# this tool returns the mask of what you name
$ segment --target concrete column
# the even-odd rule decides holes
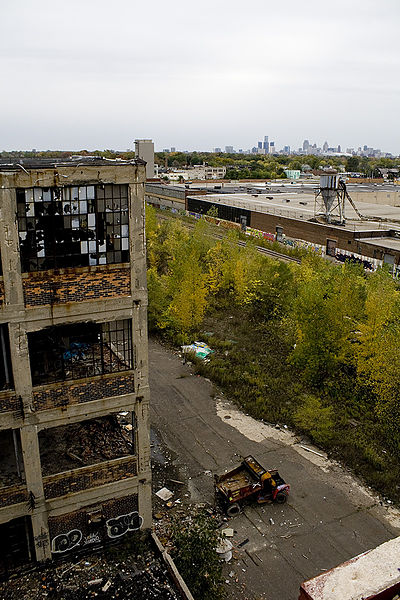
[[[148,342],[147,319],[147,307],[141,302],[134,305],[133,311],[132,332],[133,342],[136,348],[136,370],[137,384],[136,388],[139,395],[141,394],[140,388],[148,386]]]
[[[48,526],[48,517],[46,511],[37,511],[32,515],[31,520],[33,533],[35,553],[37,561],[42,561],[51,558],[50,536]]]
[[[32,411],[32,387],[29,354],[28,345],[28,341],[24,323],[9,323],[10,350],[15,390],[16,394],[22,399],[25,414]]]
[[[129,184],[129,215],[130,237],[131,273],[131,286],[132,296],[135,297],[135,290],[147,290],[146,263],[145,240],[144,192],[144,183]]]
[[[44,560],[51,557],[49,534],[42,477],[39,444],[37,427],[33,425],[28,425],[20,429],[21,442],[26,483],[29,496],[29,501],[32,514],[32,524],[36,556],[37,560]]]
[[[135,406],[136,438],[137,446],[138,476],[139,484],[138,495],[139,513],[143,519],[143,528],[150,528],[152,524],[152,504],[150,450],[150,430],[149,407],[149,388],[141,389],[142,399],[137,401]]]
[[[20,433],[23,458],[26,482],[28,492],[33,494],[35,502],[35,506],[44,500],[44,494],[41,467],[39,445],[37,426],[35,425],[26,425],[25,427],[21,428]]]
[[[19,242],[16,217],[17,212],[16,193],[16,189],[0,188],[0,239],[1,255],[5,293],[5,304],[10,305],[14,307],[23,309],[24,303],[19,250]]]

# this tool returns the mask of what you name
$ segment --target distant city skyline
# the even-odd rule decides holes
[[[309,139],[305,139],[299,144],[292,146],[288,144],[278,145],[273,141],[269,141],[269,136],[265,135],[251,147],[230,145],[216,146],[210,149],[202,149],[198,148],[188,149],[182,149],[175,147],[159,149],[156,146],[156,152],[200,152],[257,154],[264,155],[268,154],[319,155],[344,154],[377,157],[395,157],[400,156],[389,152],[383,148],[375,148],[367,144],[347,146],[340,144],[332,145],[326,138],[323,143],[319,144]]]

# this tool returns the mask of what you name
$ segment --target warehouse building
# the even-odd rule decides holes
[[[79,157],[65,161],[39,161],[0,165],[0,250],[1,254],[0,301],[0,575],[6,575],[21,564],[42,560],[113,541],[139,529],[151,527],[151,490],[147,340],[147,307],[144,214],[145,163],[141,160],[123,161]]]
[[[319,247],[323,253],[336,257],[340,260],[347,257],[371,263],[374,268],[385,263],[399,273],[400,267],[400,198],[397,202],[398,193],[397,186],[382,185],[377,192],[377,186],[353,185],[348,187],[351,198],[355,198],[361,218],[350,204],[346,202],[346,223],[342,225],[324,222],[316,217],[315,199],[318,182],[300,184],[261,182],[228,182],[220,184],[169,186],[155,183],[146,185],[146,201],[154,205],[178,211],[183,210],[193,215],[206,215],[211,209],[221,219],[233,222],[245,230],[260,232],[270,240],[305,243]],[[387,204],[383,204],[384,195],[387,199]]]

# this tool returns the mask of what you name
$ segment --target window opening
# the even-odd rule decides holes
[[[2,324],[0,327],[0,390],[13,389],[13,380],[11,362],[9,339],[8,332],[8,328],[6,324]]]
[[[97,375],[134,369],[131,320],[126,319],[104,323],[83,323],[52,327],[28,334],[32,379],[33,385],[39,385],[58,381],[85,378]]]
[[[46,429],[39,432],[40,457],[43,477],[61,472],[132,455],[133,451],[132,434],[132,427],[128,427],[132,418],[130,412],[125,412],[123,416],[119,414],[113,414],[72,424]]]
[[[20,440],[19,430],[14,430],[8,429],[0,432],[0,487],[16,485],[21,483],[24,477],[23,470],[22,452]]]
[[[17,212],[22,272],[28,272],[59,268],[121,263],[129,261],[129,237],[128,188],[127,184],[121,185],[105,184],[107,185],[19,189],[17,191]]]

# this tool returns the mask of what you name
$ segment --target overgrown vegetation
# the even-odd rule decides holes
[[[159,224],[153,208],[147,207],[149,317],[150,329],[177,344],[200,340],[207,341],[215,351],[209,362],[198,361],[197,369],[220,386],[239,404],[255,417],[286,424],[305,434],[335,457],[344,461],[378,490],[392,499],[400,500],[399,476],[400,471],[400,294],[397,283],[385,269],[366,275],[361,267],[349,264],[336,266],[311,253],[303,259],[301,265],[273,261],[257,252],[254,241],[248,241],[245,248],[237,246],[238,233],[230,230],[221,241],[208,235],[208,224],[201,220],[192,232],[177,220],[166,220]]]
[[[179,571],[196,600],[222,600],[225,596],[222,574],[222,563],[216,551],[221,539],[220,534],[216,528],[213,519],[205,512],[197,515],[184,524],[180,520],[175,523],[173,534],[174,551],[173,558]]]

